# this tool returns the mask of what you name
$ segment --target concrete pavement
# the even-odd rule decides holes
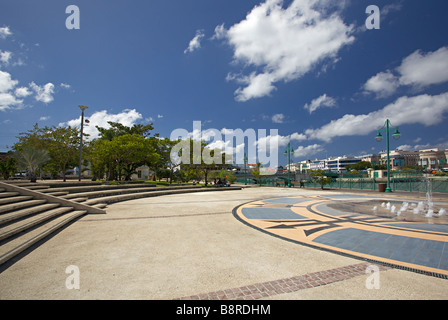
[[[254,187],[237,191],[213,192],[173,195],[141,199],[118,203],[108,206],[106,215],[87,215],[20,257],[15,262],[0,269],[0,299],[173,299],[198,296],[206,297],[210,293],[231,297],[230,292],[241,292],[255,288],[273,288],[266,294],[251,298],[274,299],[445,299],[448,295],[448,280],[391,268],[380,269],[378,274],[379,289],[368,289],[372,274],[361,271],[369,266],[363,265],[361,260],[293,243],[265,234],[242,223],[233,216],[232,209],[244,203],[270,198],[319,195],[326,192],[318,190]],[[79,270],[79,289],[69,289],[77,282],[70,282]],[[275,291],[289,280],[296,283],[283,287],[284,291]]]

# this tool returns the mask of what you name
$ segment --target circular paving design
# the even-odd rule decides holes
[[[242,222],[258,230],[289,241],[361,259],[378,262],[391,266],[436,276],[448,279],[448,225],[444,220],[437,217],[430,220],[411,222],[382,215],[366,214],[365,205],[362,211],[363,204],[379,198],[361,195],[335,194],[333,195],[324,195],[278,198],[255,201],[238,206],[233,211],[234,216]],[[342,205],[351,204],[352,212],[342,211],[343,205],[338,207],[338,203]]]

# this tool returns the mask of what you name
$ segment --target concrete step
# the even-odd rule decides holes
[[[107,204],[105,203],[95,203],[97,204],[92,204],[91,206],[102,209],[102,208],[106,208],[107,206]]]
[[[31,228],[45,221],[53,218],[59,215],[64,214],[68,212],[73,211],[73,207],[59,207],[59,208],[48,210],[44,212],[30,216],[24,218],[19,220],[16,220],[12,223],[7,224],[3,226],[0,226],[0,241],[8,238],[18,233]]]
[[[183,193],[204,192],[213,191],[238,190],[242,188],[238,187],[214,188],[203,188],[192,187],[190,188],[160,188],[156,191],[125,194],[116,195],[96,198],[85,201],[84,204],[92,206],[99,203],[104,203],[109,204],[124,201],[132,200],[147,197],[154,197],[163,195],[178,194]]]
[[[0,192],[5,192],[7,190],[4,188],[0,188]]]
[[[7,204],[3,205],[0,206],[0,214],[8,212],[15,210],[26,208],[37,205],[46,203],[48,201],[46,200],[27,200],[29,201],[24,201],[16,203]]]
[[[13,196],[9,197],[0,199],[0,205],[4,205],[12,203],[20,202],[33,199],[33,197],[31,196]]]
[[[54,196],[63,196],[69,194],[69,192],[65,191],[61,191],[57,192],[47,192],[46,194]]]
[[[57,217],[41,225],[40,225],[25,233],[20,233],[8,241],[4,241],[0,243],[0,264],[4,263],[49,235],[74,220],[86,214],[87,210],[75,210]]]
[[[3,198],[17,196],[21,194],[18,192],[0,192],[0,198]]]
[[[86,197],[79,197],[70,199],[68,200],[76,202],[80,203],[85,201],[89,199]]]
[[[16,210],[6,213],[1,214],[0,217],[0,226],[11,222],[12,221],[21,219],[25,217],[33,215],[49,210],[56,208],[60,206],[60,204],[56,203],[44,203],[46,204],[42,204],[36,205],[26,208],[20,210]]]
[[[64,196],[62,196],[62,198],[72,200],[75,198],[82,197],[86,197],[90,199],[92,198],[108,196],[123,194],[142,192],[156,191],[161,189],[160,188],[154,187],[145,187],[143,188],[119,188],[104,190],[98,190],[85,192],[71,193],[68,194]]]
[[[29,185],[24,187],[31,190],[41,191],[40,190],[48,189],[51,188],[47,185],[39,185],[33,184],[35,185]]]
[[[144,188],[153,187],[155,188],[156,186],[152,184],[123,184],[119,185],[94,185],[72,186],[68,186],[52,187],[48,189],[43,189],[38,192],[47,193],[53,192],[66,191],[70,193],[70,194],[75,193],[85,192],[100,191],[108,190],[129,189]]]

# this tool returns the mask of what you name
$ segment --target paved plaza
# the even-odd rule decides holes
[[[286,299],[444,299],[448,296],[447,263],[447,225],[414,223],[347,212],[331,206],[332,202],[366,201],[378,197],[378,193],[364,193],[265,187],[254,187],[238,190],[171,195],[133,200],[110,205],[105,215],[86,215],[0,269],[0,299]],[[74,265],[79,272],[79,288],[69,289],[67,283]],[[392,194],[390,199],[403,200],[403,194]],[[445,204],[445,199],[434,196],[434,200]],[[409,197],[423,195],[404,194]]]

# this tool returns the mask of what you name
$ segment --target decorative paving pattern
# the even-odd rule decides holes
[[[373,264],[365,263],[351,265],[333,269],[282,279],[229,289],[174,299],[175,300],[254,300],[285,293],[295,292],[305,289],[321,286],[349,279],[366,274],[366,269]],[[384,266],[377,266],[380,271],[389,269]]]
[[[239,206],[233,210],[234,216],[244,223],[261,231],[283,239],[321,249],[371,261],[375,261],[388,265],[444,278],[448,278],[448,225],[405,222],[379,216],[344,212],[327,206],[330,202],[351,200],[355,201],[370,200],[374,197],[359,195],[342,194],[336,194],[323,197],[319,196],[279,198],[252,202]]]

